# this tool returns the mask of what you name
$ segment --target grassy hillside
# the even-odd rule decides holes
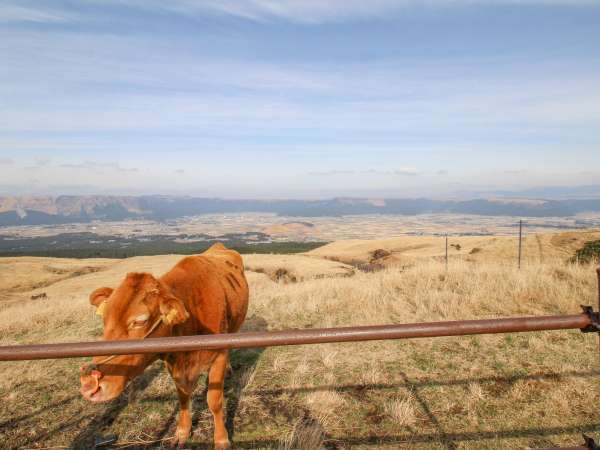
[[[234,374],[227,382],[228,422],[236,448],[333,448],[516,449],[581,443],[580,432],[599,433],[600,370],[596,336],[570,331],[257,349],[232,351]],[[405,265],[392,264],[380,272],[364,273],[342,263],[304,255],[245,255],[252,302],[245,330],[377,324],[579,312],[579,304],[594,304],[596,296],[595,273],[592,266],[567,264],[563,258],[528,259],[520,272],[512,265],[485,258],[471,260],[467,255],[451,259],[448,273],[437,258],[418,257]],[[118,447],[161,448],[173,433],[177,410],[176,392],[160,362],[154,365],[115,402],[102,405],[89,405],[78,395],[78,367],[83,360],[2,363],[0,374],[0,441],[5,448],[66,447],[89,448],[96,435],[119,434]],[[0,287],[10,295],[0,305],[0,340],[1,344],[90,340],[99,337],[102,325],[87,302],[87,294],[96,287],[116,284],[127,271],[144,270],[160,275],[181,257],[159,256],[114,260],[58,260],[35,258],[4,260],[0,268]],[[194,435],[189,448],[210,448],[212,420],[206,407],[203,382],[195,398]],[[568,238],[543,235],[542,246]],[[364,253],[356,253],[351,261],[363,261]],[[483,250],[503,247],[497,242]],[[29,299],[44,292],[47,298]]]
[[[443,259],[445,255],[445,238],[434,236],[402,236],[387,239],[371,240],[344,240],[331,243],[308,252],[313,256],[350,263],[362,263],[376,260],[383,265],[403,265],[426,259]],[[600,230],[526,235],[523,239],[522,256],[524,263],[537,264],[557,260],[566,260],[574,256],[576,251],[584,246],[586,242],[600,239]],[[483,262],[516,264],[518,256],[518,238],[506,236],[449,236],[449,258],[471,262]],[[374,251],[383,250],[390,254],[380,258],[374,257]]]

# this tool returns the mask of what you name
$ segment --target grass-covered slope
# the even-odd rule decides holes
[[[600,433],[599,391],[600,373],[596,336],[573,331],[308,346],[232,351],[233,375],[227,382],[227,415],[236,448],[339,448],[516,449],[580,444],[582,433]],[[595,273],[592,266],[568,264],[562,258],[527,264],[520,272],[512,265],[490,261],[451,260],[448,273],[437,259],[421,259],[405,267],[391,267],[375,273],[363,273],[339,263],[300,255],[284,257],[253,255],[246,258],[252,300],[245,330],[256,330],[396,323],[579,312],[579,304],[593,304],[596,297]],[[119,447],[165,448],[174,430],[177,411],[176,391],[160,363],[149,368],[117,402],[101,405],[87,404],[78,393],[78,367],[84,360],[2,363],[0,373],[0,440],[2,448],[90,448],[95,436],[116,433]],[[44,286],[13,286],[11,297],[0,305],[0,340],[2,344],[97,339],[102,326],[87,302],[87,294],[96,287],[115,284],[129,270],[145,270],[160,274],[178,260],[177,256],[131,258],[99,266],[92,260],[88,265],[98,269],[81,274],[81,260],[71,261],[78,274],[44,275],[48,267],[68,271],[68,260],[31,259],[29,274],[27,263],[10,265],[13,277],[0,278],[6,282],[15,277],[44,279]],[[204,383],[200,383],[194,404],[194,436],[188,448],[211,448],[212,420],[205,404]],[[29,300],[31,294],[46,293],[47,299]],[[281,269],[290,276],[277,277]]]

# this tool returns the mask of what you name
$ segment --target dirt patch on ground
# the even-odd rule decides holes
[[[267,275],[273,281],[279,283],[294,283],[306,280],[352,276],[355,270],[349,265],[334,261],[302,255],[244,255],[244,258],[246,270]]]
[[[371,254],[371,262],[374,262],[378,260],[384,259],[391,256],[393,254],[392,253],[386,250],[382,249],[375,249]]]

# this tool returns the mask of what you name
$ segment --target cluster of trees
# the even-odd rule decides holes
[[[215,242],[204,242],[182,243],[169,240],[155,240],[157,241],[139,242],[125,247],[117,245],[106,244],[96,245],[76,244],[48,246],[29,246],[25,248],[8,248],[2,249],[0,244],[0,257],[17,256],[31,256],[69,258],[111,258],[116,259],[137,256],[149,256],[167,254],[179,254],[183,255],[196,254],[203,252]],[[250,244],[239,241],[225,244],[229,247],[241,253],[267,253],[288,254],[305,252],[324,245],[324,242],[283,242]]]
[[[596,240],[587,242],[582,248],[576,251],[576,253],[572,259],[571,258],[572,262],[587,263],[596,263],[600,262],[600,240]]]

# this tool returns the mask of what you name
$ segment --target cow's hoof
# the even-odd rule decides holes
[[[185,448],[185,441],[181,441],[177,438],[175,437],[170,447],[174,450],[181,450]]]
[[[176,438],[175,437],[172,443],[171,442],[170,448],[173,450],[181,450],[185,448],[185,441],[180,441]]]
[[[184,448],[190,433],[189,431],[181,429],[177,429],[171,445],[171,448],[176,449],[182,449]]]
[[[231,448],[231,446],[229,440],[225,440],[227,441],[215,442],[214,450],[230,450]]]

